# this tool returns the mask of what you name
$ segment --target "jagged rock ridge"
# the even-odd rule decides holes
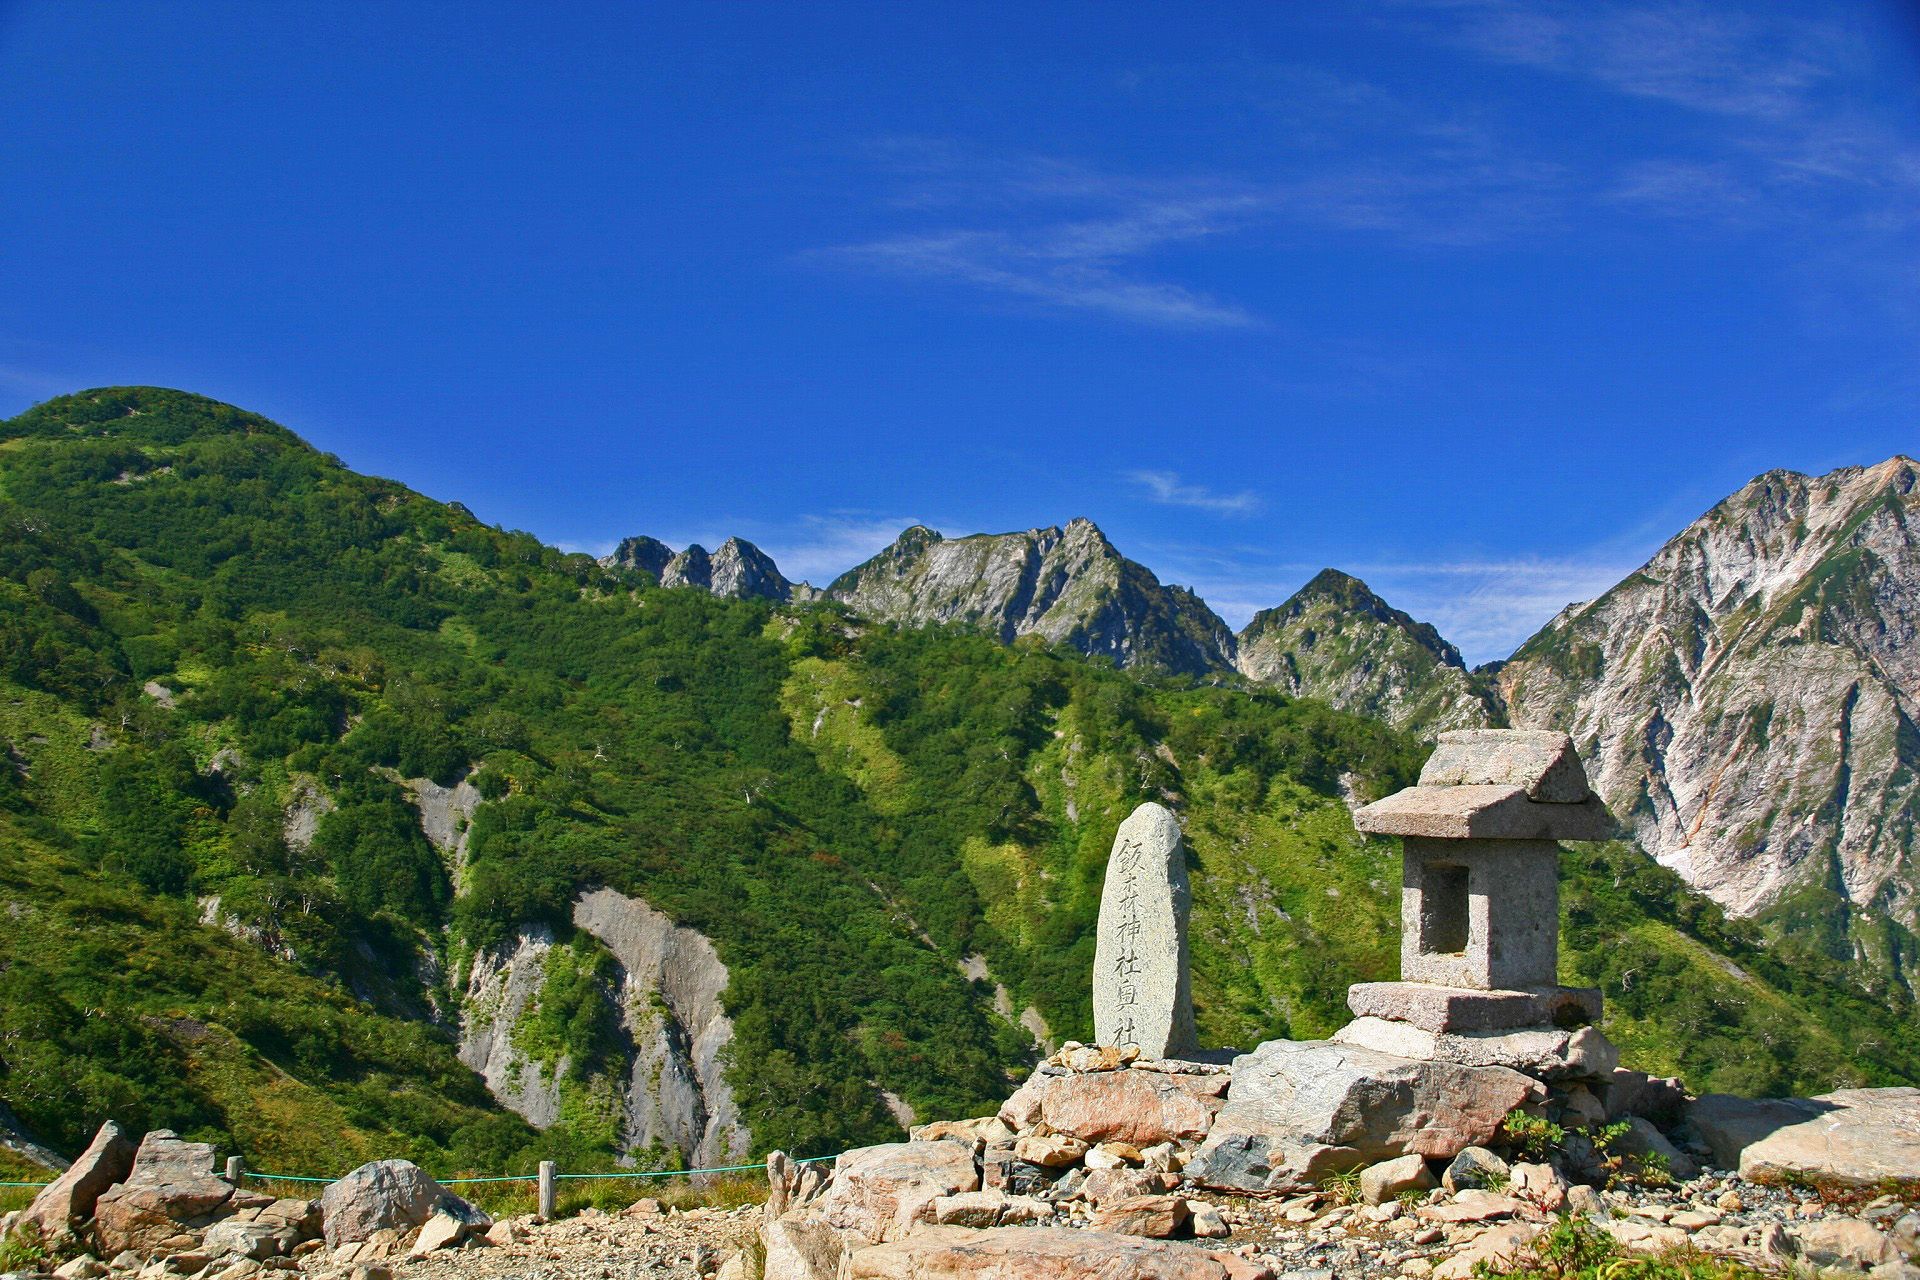
[[[1235,641],[1228,626],[1189,589],[1162,584],[1148,568],[1122,556],[1091,521],[1078,517],[1065,526],[949,539],[922,525],[907,529],[889,548],[834,581],[827,596],[868,617],[911,625],[966,624],[984,628],[1005,642],[1035,634],[1126,667],[1150,667],[1189,675],[1232,670]]]
[[[818,593],[808,584],[791,582],[780,572],[772,558],[751,542],[731,536],[712,554],[696,543],[677,553],[657,540],[643,535],[623,539],[614,552],[598,561],[605,567],[637,570],[651,575],[664,587],[694,587],[725,598],[763,598],[782,602],[814,600]]]
[[[1920,552],[1915,533],[1920,465],[1900,456],[1871,468],[1848,467],[1817,478],[1780,470],[1761,475],[1672,538],[1645,566],[1596,600],[1568,609],[1519,649],[1497,676],[1515,726],[1563,726],[1574,732],[1604,797],[1654,855],[1732,911],[1749,914],[1795,899],[1808,911],[1879,914],[1914,928],[1920,883],[1914,815],[1920,794]],[[1855,948],[1874,945],[1856,929]]]
[[[1432,627],[1389,605],[1359,579],[1329,567],[1281,605],[1258,613],[1237,637],[1238,667],[1248,678],[1298,696],[1319,698],[1345,710],[1429,734],[1451,729],[1487,727],[1503,722],[1493,691],[1467,669],[1458,651]]]

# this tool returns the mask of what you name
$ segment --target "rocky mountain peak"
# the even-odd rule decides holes
[[[658,580],[663,577],[666,567],[676,554],[665,544],[648,536],[634,536],[622,540],[611,555],[601,558],[600,563],[604,566],[645,572]]]
[[[922,525],[908,529],[886,549],[833,582],[827,595],[866,616],[913,625],[956,623],[983,627],[1006,643],[1025,635],[1038,635],[1118,663],[1195,674],[1232,669],[1233,639],[1228,627],[1190,591],[1164,585],[1145,567],[1123,557],[1093,521],[1079,516],[1066,525],[948,539]]]
[[[1915,533],[1920,465],[1897,456],[1872,467],[1846,467],[1815,478],[1787,470],[1763,473],[1681,531],[1644,566],[1602,596],[1558,618],[1523,645],[1498,676],[1516,726],[1570,726],[1596,768],[1596,787],[1658,858],[1735,912],[1754,914],[1795,899],[1802,914],[1815,899],[1847,921],[1863,910],[1913,928],[1920,923],[1920,839],[1912,819],[1920,786],[1920,542]],[[1859,933],[1846,945],[1866,951],[1882,945]]]
[[[1500,724],[1502,717],[1488,684],[1466,670],[1461,654],[1431,626],[1388,604],[1359,578],[1328,567],[1279,606],[1258,613],[1237,636],[1238,669],[1249,678],[1299,696],[1317,697],[1341,708],[1427,733]]]
[[[623,539],[612,554],[599,561],[603,566],[639,570],[652,574],[665,587],[690,587],[728,598],[763,598],[782,602],[814,599],[818,593],[806,583],[794,583],[785,578],[771,557],[749,541],[731,536],[712,553],[696,543],[675,554],[665,543],[644,535]]]

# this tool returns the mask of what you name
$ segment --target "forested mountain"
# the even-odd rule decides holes
[[[1645,566],[1596,600],[1569,609],[1519,649],[1497,676],[1515,726],[1566,727],[1581,744],[1596,786],[1654,855],[1721,904],[1777,924],[1790,953],[1810,950],[1857,961],[1903,1003],[1920,973],[1920,872],[1920,728],[1920,464],[1901,456],[1871,468],[1849,467],[1816,478],[1781,470],[1761,475],[1675,536]]]
[[[1392,975],[1398,939],[1398,851],[1354,834],[1344,799],[1382,794],[1411,779],[1423,748],[1387,726],[1274,692],[1116,669],[1036,634],[1009,645],[975,627],[896,627],[852,617],[840,607],[658,588],[650,571],[601,566],[344,466],[259,416],[184,393],[132,388],[61,397],[0,426],[0,985],[0,1099],[27,1135],[71,1152],[104,1115],[208,1138],[251,1159],[335,1172],[369,1153],[492,1172],[547,1152],[578,1166],[661,1129],[633,1095],[664,1090],[634,1065],[705,997],[662,971],[658,942],[712,954],[726,1022],[704,1013],[705,1049],[665,1064],[680,1082],[721,1072],[751,1148],[819,1152],[895,1134],[901,1113],[967,1115],[1001,1097],[1040,1036],[1088,1036],[1088,973],[1100,881],[1115,826],[1140,799],[1161,798],[1180,812],[1193,847],[1195,989],[1202,1037],[1213,1045],[1328,1033],[1343,1020],[1346,984]],[[1637,1065],[1748,1093],[1920,1079],[1920,1050],[1904,1025],[1848,987],[1824,956],[1788,965],[1628,845],[1568,857],[1563,971],[1607,990],[1610,1032]],[[470,1066],[495,1051],[541,1133],[505,1108]]]
[[[1486,682],[1468,671],[1458,651],[1432,627],[1389,605],[1360,580],[1330,567],[1281,605],[1258,613],[1238,635],[1238,667],[1249,679],[1295,694],[1322,699],[1342,709],[1373,717],[1429,737],[1447,729],[1486,727],[1503,723],[1496,696]]]

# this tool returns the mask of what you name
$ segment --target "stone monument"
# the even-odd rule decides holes
[[[1096,1042],[1101,1045],[1135,1045],[1147,1059],[1179,1058],[1197,1049],[1190,988],[1187,928],[1190,900],[1183,836],[1173,813],[1158,803],[1142,803],[1119,827],[1107,868],[1099,913],[1093,990]]]
[[[1557,977],[1559,841],[1600,841],[1616,835],[1616,823],[1590,787],[1572,740],[1562,732],[1518,730],[1468,730],[1443,733],[1418,784],[1356,812],[1358,831],[1403,837],[1401,981],[1353,985],[1347,1003],[1357,1017],[1333,1039],[1407,1058],[1514,1067],[1544,1078],[1605,1076],[1617,1066],[1618,1053],[1598,1031],[1599,990],[1563,987]]]

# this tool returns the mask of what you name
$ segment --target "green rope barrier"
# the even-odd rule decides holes
[[[42,1188],[52,1184],[48,1182],[26,1182],[0,1181],[0,1187],[15,1188]]]

